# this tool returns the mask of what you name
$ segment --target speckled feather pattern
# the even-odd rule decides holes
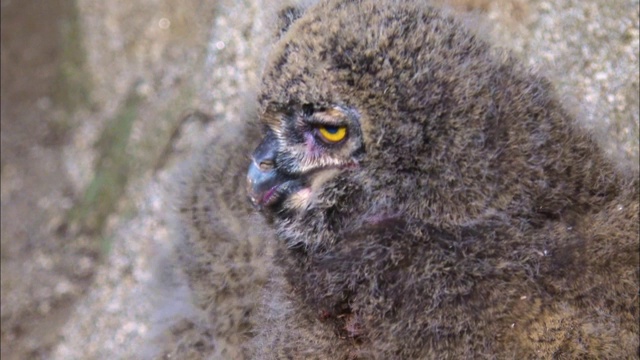
[[[219,229],[235,229],[234,222],[251,216],[237,182],[244,160],[211,158],[207,178],[199,179],[185,208],[185,222],[193,224],[187,264],[195,295],[210,313],[219,339],[235,339],[229,346],[248,344],[235,355],[261,359],[554,358],[629,358],[638,357],[639,218],[637,175],[622,175],[564,108],[550,82],[530,71],[509,54],[492,48],[451,19],[415,1],[323,1],[307,10],[286,11],[289,27],[284,26],[267,62],[258,101],[264,127],[286,127],[293,118],[277,114],[309,104],[322,108],[340,107],[357,113],[363,150],[356,168],[344,170],[324,181],[307,208],[274,217],[275,246],[261,276],[227,277],[227,270],[242,266],[221,257],[240,248],[232,239],[247,238],[257,247],[263,223],[226,234]],[[243,286],[255,297],[264,288],[263,304],[219,301],[211,298]],[[259,137],[251,128],[242,147],[221,140],[220,149],[234,148],[249,152]],[[245,321],[245,327],[218,325],[227,316]],[[299,149],[287,148],[287,138],[280,138],[282,158]],[[239,290],[231,298],[245,299]],[[208,215],[205,206],[217,208]]]
[[[281,250],[277,259],[292,290],[293,312],[319,317],[309,331],[325,328],[324,337],[314,337],[312,344],[295,338],[309,328],[290,324],[291,334],[267,334],[292,354],[315,350],[319,354],[334,354],[339,343],[346,347],[339,357],[440,358],[526,356],[556,356],[570,358],[587,354],[597,357],[632,356],[638,352],[637,332],[637,181],[623,178],[604,158],[593,141],[579,129],[559,102],[550,83],[527,69],[507,53],[497,51],[448,18],[416,2],[327,2],[320,3],[292,25],[273,50],[264,74],[260,103],[263,112],[306,104],[352,108],[359,112],[366,154],[359,170],[340,174],[326,184],[314,207],[294,218],[287,218],[276,224],[281,241],[311,245],[299,250]],[[610,227],[594,220],[618,206]],[[387,221],[368,223],[373,216]],[[294,336],[283,345],[279,338]],[[349,330],[357,322],[359,331]]]

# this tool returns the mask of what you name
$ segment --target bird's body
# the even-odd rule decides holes
[[[246,205],[237,205],[228,223],[206,221],[225,217],[215,214],[250,197],[275,231],[275,252],[254,261],[245,256],[252,297],[267,283],[263,305],[245,301],[245,327],[231,327],[217,336],[248,340],[244,355],[254,358],[384,359],[431,358],[632,358],[638,356],[639,225],[638,179],[619,173],[563,107],[549,82],[528,70],[509,54],[495,50],[451,19],[416,1],[323,1],[303,13],[281,32],[265,67],[258,109],[263,140],[253,154],[247,190],[234,186],[229,198],[209,197],[206,203],[196,201],[198,189],[190,193],[184,219],[191,231],[187,242],[197,264],[190,275],[195,293],[204,299],[201,306],[219,314],[220,284],[209,279],[227,275],[214,260],[228,253],[229,240],[258,244],[261,223],[251,222]],[[218,177],[238,177],[242,166],[214,166],[196,181],[197,187],[213,194]],[[260,141],[255,134],[239,141],[238,150]],[[251,225],[255,228],[229,234],[225,231]],[[214,208],[205,218],[198,216],[204,207]],[[263,264],[266,270],[258,278],[252,273]],[[233,156],[216,162],[240,164]]]

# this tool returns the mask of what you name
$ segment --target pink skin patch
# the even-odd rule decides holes
[[[395,212],[397,213],[390,214],[382,213],[373,215],[365,218],[366,222],[372,225],[378,225],[385,222],[386,221],[402,217],[400,212]]]
[[[312,134],[308,133],[305,133],[304,137],[305,135],[306,152],[310,158],[315,159],[316,159],[321,155],[322,149],[323,148],[318,147]]]
[[[270,199],[273,195],[278,187],[278,185],[275,186],[268,190],[262,198],[262,202],[263,204],[267,204]]]

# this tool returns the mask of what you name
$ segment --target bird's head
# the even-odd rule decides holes
[[[251,156],[251,162],[248,172],[247,183],[250,200],[267,218],[275,222],[282,238],[298,238],[293,245],[298,245],[300,239],[305,238],[293,224],[302,221],[309,230],[314,229],[318,239],[329,237],[328,226],[331,222],[333,233],[342,227],[341,223],[354,215],[355,206],[349,205],[357,198],[362,198],[364,189],[362,181],[366,165],[365,142],[362,131],[360,114],[354,109],[338,106],[322,107],[312,104],[290,104],[285,108],[263,114],[262,118],[263,130],[263,139]],[[332,220],[325,215],[328,209],[335,209]],[[339,216],[341,210],[347,211]]]

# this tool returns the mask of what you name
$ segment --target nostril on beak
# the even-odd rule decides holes
[[[274,168],[274,162],[271,160],[264,160],[259,163],[259,167],[261,171],[268,171]]]

